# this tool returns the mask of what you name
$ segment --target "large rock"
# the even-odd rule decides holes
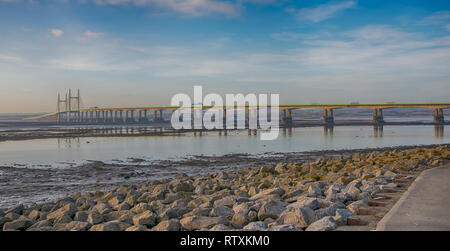
[[[219,224],[217,225],[216,225],[213,227],[208,230],[210,231],[228,231],[232,230],[232,228],[223,224]]]
[[[97,211],[95,210],[90,213],[89,214],[87,218],[87,222],[93,225],[95,225],[103,222],[104,220],[104,216]]]
[[[148,231],[148,228],[144,226],[140,225],[138,226],[135,225],[131,226],[124,230],[127,231]]]
[[[337,228],[337,225],[333,217],[329,216],[327,217],[325,217],[311,224],[306,230],[307,231],[329,231],[333,230]]]
[[[347,208],[349,210],[354,214],[359,214],[359,209],[367,204],[362,200],[360,200],[355,202],[354,202],[348,205]]]
[[[321,190],[320,188],[316,186],[310,185],[307,191],[308,192],[308,196],[317,197],[317,196],[321,196],[322,194]]]
[[[218,217],[223,216],[231,219],[231,218],[234,214],[234,210],[229,207],[225,206],[221,205],[223,206],[216,207],[212,209],[210,214],[214,217]]]
[[[227,196],[223,198],[215,201],[214,204],[215,207],[226,206],[230,208],[233,207],[236,202],[236,198],[235,200],[234,196]]]
[[[116,221],[110,221],[112,222],[108,222],[100,224],[95,225],[90,228],[89,231],[120,231],[121,229],[121,227],[120,222]]]
[[[4,224],[10,221],[12,221],[12,219],[5,217],[0,217],[0,229],[2,229]]]
[[[134,225],[144,225],[150,227],[154,226],[156,223],[156,217],[154,213],[150,211],[146,211],[142,213],[133,217],[133,221]]]
[[[87,231],[91,226],[92,225],[87,222],[73,221],[71,222],[66,224],[65,227],[67,229],[71,231]]]
[[[267,230],[270,231],[304,231],[300,228],[298,228],[291,224],[284,224],[282,225],[276,225],[272,226]]]
[[[138,204],[131,209],[131,212],[137,214],[139,214],[149,210],[151,210],[151,208],[149,204],[145,203],[140,203]]]
[[[345,209],[337,209],[336,212],[335,216],[333,218],[338,225],[346,225],[347,223],[348,218],[354,214],[349,210]]]
[[[173,191],[176,192],[190,192],[194,191],[194,187],[191,183],[187,182],[177,182],[174,186]]]
[[[252,222],[247,225],[243,228],[244,230],[253,231],[265,231],[267,228],[266,224],[264,222],[260,221],[256,222]]]
[[[280,201],[272,200],[271,201],[264,203],[261,207],[258,212],[258,219],[262,221],[263,221],[267,218],[277,219],[285,209],[285,203]]]
[[[250,221],[249,217],[248,217],[247,213],[240,211],[233,215],[231,223],[233,227],[238,228],[243,228],[243,226],[247,225]]]
[[[288,205],[287,208],[300,208],[307,207],[312,209],[315,210],[319,208],[320,208],[320,204],[318,200],[319,199],[307,197],[302,196],[300,197],[296,200],[298,201]]]
[[[270,195],[276,195],[280,196],[280,197],[284,195],[285,192],[286,191],[281,188],[270,188],[272,189],[268,189],[264,190],[253,196],[249,199],[250,201],[263,199],[269,196]]]
[[[213,226],[219,224],[226,224],[227,220],[223,217],[214,217],[194,216],[190,216],[192,217],[187,217],[182,219],[180,222],[183,228],[190,231],[194,230],[198,230],[212,227]]]
[[[46,218],[47,220],[52,221],[56,220],[58,218],[62,218],[64,214],[71,218],[74,216],[77,210],[75,204],[73,203],[68,203],[62,207],[48,214]]]
[[[315,221],[316,221],[316,217],[315,212],[311,209],[307,207],[302,207],[304,208],[291,208],[284,211],[277,221],[278,224],[289,224],[293,225],[298,228],[305,228],[307,227]]]
[[[179,221],[180,220],[173,219],[169,219],[171,220],[166,220],[161,222],[153,228],[152,229],[152,230],[159,231],[178,231],[181,229],[181,225]]]
[[[28,218],[30,218],[30,219],[35,221],[38,220],[40,218],[41,212],[40,212],[37,210],[33,210],[29,213]]]
[[[33,221],[24,217],[22,217],[18,219],[13,221],[7,222],[3,225],[3,231],[10,230],[16,230],[23,231],[33,225]]]
[[[76,212],[74,217],[74,221],[88,222],[87,221],[89,213],[86,211],[78,211],[80,212]]]
[[[24,209],[24,208],[23,204],[19,204],[19,205],[14,206],[8,209],[5,213],[6,214],[11,213],[20,214],[18,215],[22,214],[22,213]]]

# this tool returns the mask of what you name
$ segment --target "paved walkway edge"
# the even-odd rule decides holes
[[[376,230],[377,231],[386,231],[386,227],[388,223],[401,207],[405,202],[412,190],[413,191],[417,185],[424,177],[428,172],[430,172],[436,168],[432,168],[434,169],[429,169],[422,172],[414,181],[404,193],[401,197],[391,209],[381,220],[377,225]],[[439,168],[441,167],[436,167]]]

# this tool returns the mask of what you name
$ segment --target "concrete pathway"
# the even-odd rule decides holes
[[[378,224],[376,230],[381,231],[432,231],[445,230],[450,231],[450,165],[437,168],[424,171],[411,185],[399,200]]]

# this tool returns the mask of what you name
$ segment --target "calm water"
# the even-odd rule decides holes
[[[271,152],[298,152],[318,150],[350,149],[384,147],[404,145],[417,145],[450,143],[450,127],[438,128],[431,126],[384,126],[382,133],[369,126],[360,127],[356,126],[336,126],[332,131],[326,130],[322,127],[302,128],[294,128],[290,130],[281,130],[279,138],[273,141],[261,141],[258,134],[249,136],[247,131],[229,132],[227,136],[219,136],[217,132],[204,133],[200,136],[191,134],[181,136],[149,137],[125,137],[95,138],[63,139],[42,139],[18,141],[0,142],[0,165],[10,165],[32,167],[63,167],[81,163],[90,160],[99,160],[107,162],[122,161],[131,161],[127,158],[140,158],[147,161],[183,158],[192,155],[222,155],[232,153],[246,153],[259,154]]]

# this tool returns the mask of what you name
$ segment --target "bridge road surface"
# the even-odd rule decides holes
[[[413,183],[400,199],[378,224],[376,230],[381,231],[450,231],[450,165],[445,165],[447,166],[430,169],[423,172]]]

